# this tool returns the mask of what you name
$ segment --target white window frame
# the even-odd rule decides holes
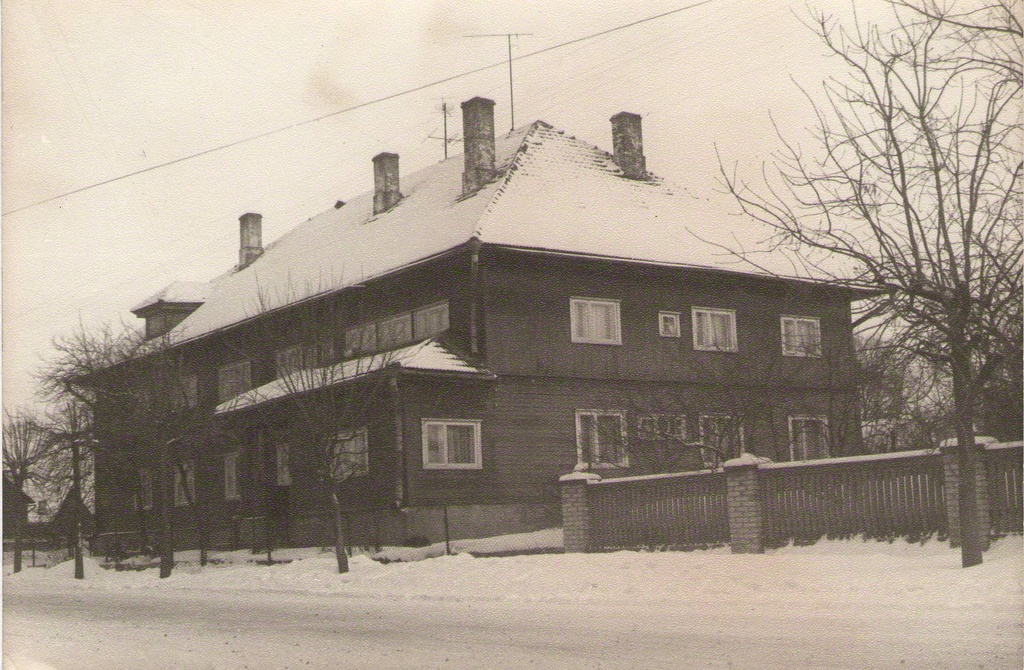
[[[621,300],[615,299],[572,297],[570,301],[570,320],[571,342],[584,344],[621,345]],[[610,337],[600,337],[589,331],[598,331],[597,325],[594,321],[595,313],[590,310],[598,306],[602,308],[610,308],[613,320],[613,332]],[[582,324],[577,311],[582,311],[584,320]]]
[[[622,410],[579,409],[575,411],[575,419],[577,450],[577,461],[592,469],[603,468],[624,468],[629,467],[629,459],[627,451],[627,413]],[[583,432],[581,420],[585,416],[594,417],[595,426],[599,425],[600,416],[614,416],[619,420],[620,432],[621,458],[617,461],[610,461],[602,460],[600,442],[598,441],[591,450],[591,459],[586,461],[584,457],[588,446],[583,444]]]
[[[482,470],[481,420],[425,418],[421,420],[423,469],[429,469]],[[470,426],[473,430],[473,463],[448,463],[448,447],[447,430],[448,426]],[[431,461],[429,455],[429,430],[440,426],[443,436],[441,462]]]
[[[139,484],[140,490],[139,495],[140,501],[140,505],[143,510],[151,510],[153,507],[153,487],[152,474],[148,468],[139,468]]]
[[[698,420],[698,426],[701,442],[705,443],[706,432],[705,427],[705,420],[736,422],[737,434],[739,441],[739,453],[733,455],[729,454],[722,455],[723,460],[737,457],[745,452],[745,432],[741,419],[729,414],[714,413],[710,414],[701,414]]]
[[[665,311],[659,311],[658,320],[659,333],[660,337],[669,338],[681,338],[681,315],[679,312]]]
[[[656,440],[665,440],[672,439],[682,441],[687,440],[687,424],[685,415],[669,414],[662,413],[639,416],[638,421],[639,439]],[[681,432],[661,432],[659,424],[664,421],[669,427],[674,423],[680,428]],[[649,427],[652,422],[654,425],[653,429]]]
[[[236,500],[240,499],[240,495],[238,485],[238,466],[240,458],[240,452],[225,453],[223,460],[224,464],[224,496],[225,500]]]
[[[236,362],[220,366],[217,373],[218,389],[218,397],[220,402],[224,402],[238,396],[252,389],[251,365],[249,360],[242,360]]]
[[[277,444],[275,450],[275,481],[277,486],[291,486],[292,482],[290,471],[290,450],[288,444]]]
[[[790,440],[790,459],[794,461],[815,460],[820,457],[809,458],[806,452],[806,445],[800,445],[800,449],[803,453],[799,454],[799,459],[797,452],[798,447],[797,442],[797,432],[794,424],[801,422],[809,422],[813,421],[821,424],[822,454],[821,458],[827,458],[830,456],[829,443],[829,432],[828,417],[817,415],[793,415],[788,417],[789,432]]]
[[[791,316],[785,315],[780,318],[780,331],[782,346],[782,353],[784,356],[821,358],[821,348],[822,350],[820,319],[818,317],[796,316]],[[799,346],[803,343],[791,343],[787,341],[786,332],[786,328],[787,322],[792,324],[796,329],[801,323],[808,324],[813,324],[813,328],[815,333],[815,342],[816,348],[812,351],[808,351],[805,347]]]
[[[331,476],[334,481],[339,482],[349,478],[369,475],[369,452],[368,431],[365,426],[354,430],[348,429],[339,431],[332,447]],[[354,450],[348,446],[353,444],[362,446]]]
[[[448,330],[450,325],[449,302],[445,300],[414,310],[413,315],[413,338],[419,340],[442,333]]]
[[[195,502],[195,461],[190,459],[174,466],[174,505],[177,507],[188,505],[188,499],[190,498]],[[182,469],[185,473],[185,484],[188,490],[188,496],[186,496],[182,480]]]
[[[691,310],[693,341],[694,349],[699,351],[738,352],[738,341],[736,323],[736,310],[693,306]],[[702,342],[700,329],[698,325],[698,314],[713,316],[727,316],[729,325],[729,340],[724,347]]]

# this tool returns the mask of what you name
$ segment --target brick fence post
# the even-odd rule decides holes
[[[601,477],[597,474],[578,471],[560,477],[564,547],[566,553],[588,552],[591,548],[590,539],[590,518],[587,491],[588,482],[601,482]]]
[[[762,534],[762,506],[758,467],[759,460],[753,455],[745,453],[739,457],[728,461],[723,464],[727,477],[727,510],[731,550],[732,553],[763,553]]]
[[[955,439],[943,441],[940,450],[943,462],[944,494],[950,547],[955,548],[961,546],[959,503],[959,448]],[[990,528],[989,497],[987,484],[986,467],[987,462],[985,445],[996,440],[986,437],[977,437],[975,447],[978,452],[975,484],[977,496],[977,506],[984,550],[988,549],[990,541]]]

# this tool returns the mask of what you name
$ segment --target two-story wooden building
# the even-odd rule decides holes
[[[578,467],[599,468],[604,476],[711,466],[744,450],[779,461],[859,453],[861,447],[854,379],[850,304],[857,291],[795,275],[787,259],[770,253],[747,265],[726,250],[745,221],[714,216],[703,201],[646,172],[639,116],[625,112],[612,117],[613,154],[538,121],[496,139],[492,101],[476,97],[462,104],[466,154],[400,178],[397,154],[374,157],[375,190],[312,218],[263,248],[258,214],[240,217],[240,265],[207,285],[177,283],[134,308],[153,336],[169,333],[184,365],[185,402],[205,412],[231,437],[205,445],[174,476],[179,531],[194,525],[185,490],[200,502],[215,545],[248,544],[264,524],[293,545],[325,542],[330,536],[324,493],[294,434],[288,435],[290,396],[335,393],[341,387],[364,389],[368,407],[339,437],[339,444],[356,447],[358,466],[342,488],[353,542],[375,544],[418,536],[439,539],[444,515],[455,538],[558,526],[558,477]],[[140,457],[137,472],[113,474],[97,462],[97,504],[101,532],[157,528],[156,464]],[[286,382],[302,368],[326,371],[301,388]]]

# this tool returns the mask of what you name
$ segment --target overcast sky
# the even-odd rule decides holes
[[[572,0],[361,2],[330,0],[187,1],[5,0],[2,5],[3,88],[2,129],[3,286],[3,406],[31,403],[37,371],[55,336],[106,322],[135,321],[128,308],[176,279],[207,280],[237,263],[239,214],[262,212],[264,245],[340,200],[372,188],[372,156],[384,150],[399,153],[404,174],[443,158],[441,102],[450,105],[449,136],[462,129],[458,103],[478,94],[495,100],[498,132],[510,129],[508,75],[505,65],[63,197],[32,207],[36,202],[400,92],[505,59],[505,38],[465,38],[470,34],[522,32],[512,43],[515,57],[696,3],[688,0]],[[806,3],[781,0],[710,0],[707,4],[514,62],[516,126],[540,119],[611,151],[609,116],[624,110],[642,114],[648,169],[701,195],[712,195],[718,187],[714,146],[753,175],[776,143],[769,114],[794,138],[809,124],[808,107],[796,83],[813,91],[833,64],[801,19],[807,17]],[[857,0],[861,19],[887,15],[883,0]],[[817,7],[849,14],[850,2],[818,2]]]

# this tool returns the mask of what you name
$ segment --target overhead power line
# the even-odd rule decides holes
[[[319,122],[332,117],[398,98],[493,68],[510,65],[512,61],[525,59],[662,18],[707,4],[714,0],[703,0],[698,2],[588,35],[570,40],[492,64],[480,67],[368,101],[337,110],[329,113],[249,136],[224,144],[108,179],[97,182],[19,207],[3,211],[0,216],[6,216],[96,188],[221,151],[303,126]]]

